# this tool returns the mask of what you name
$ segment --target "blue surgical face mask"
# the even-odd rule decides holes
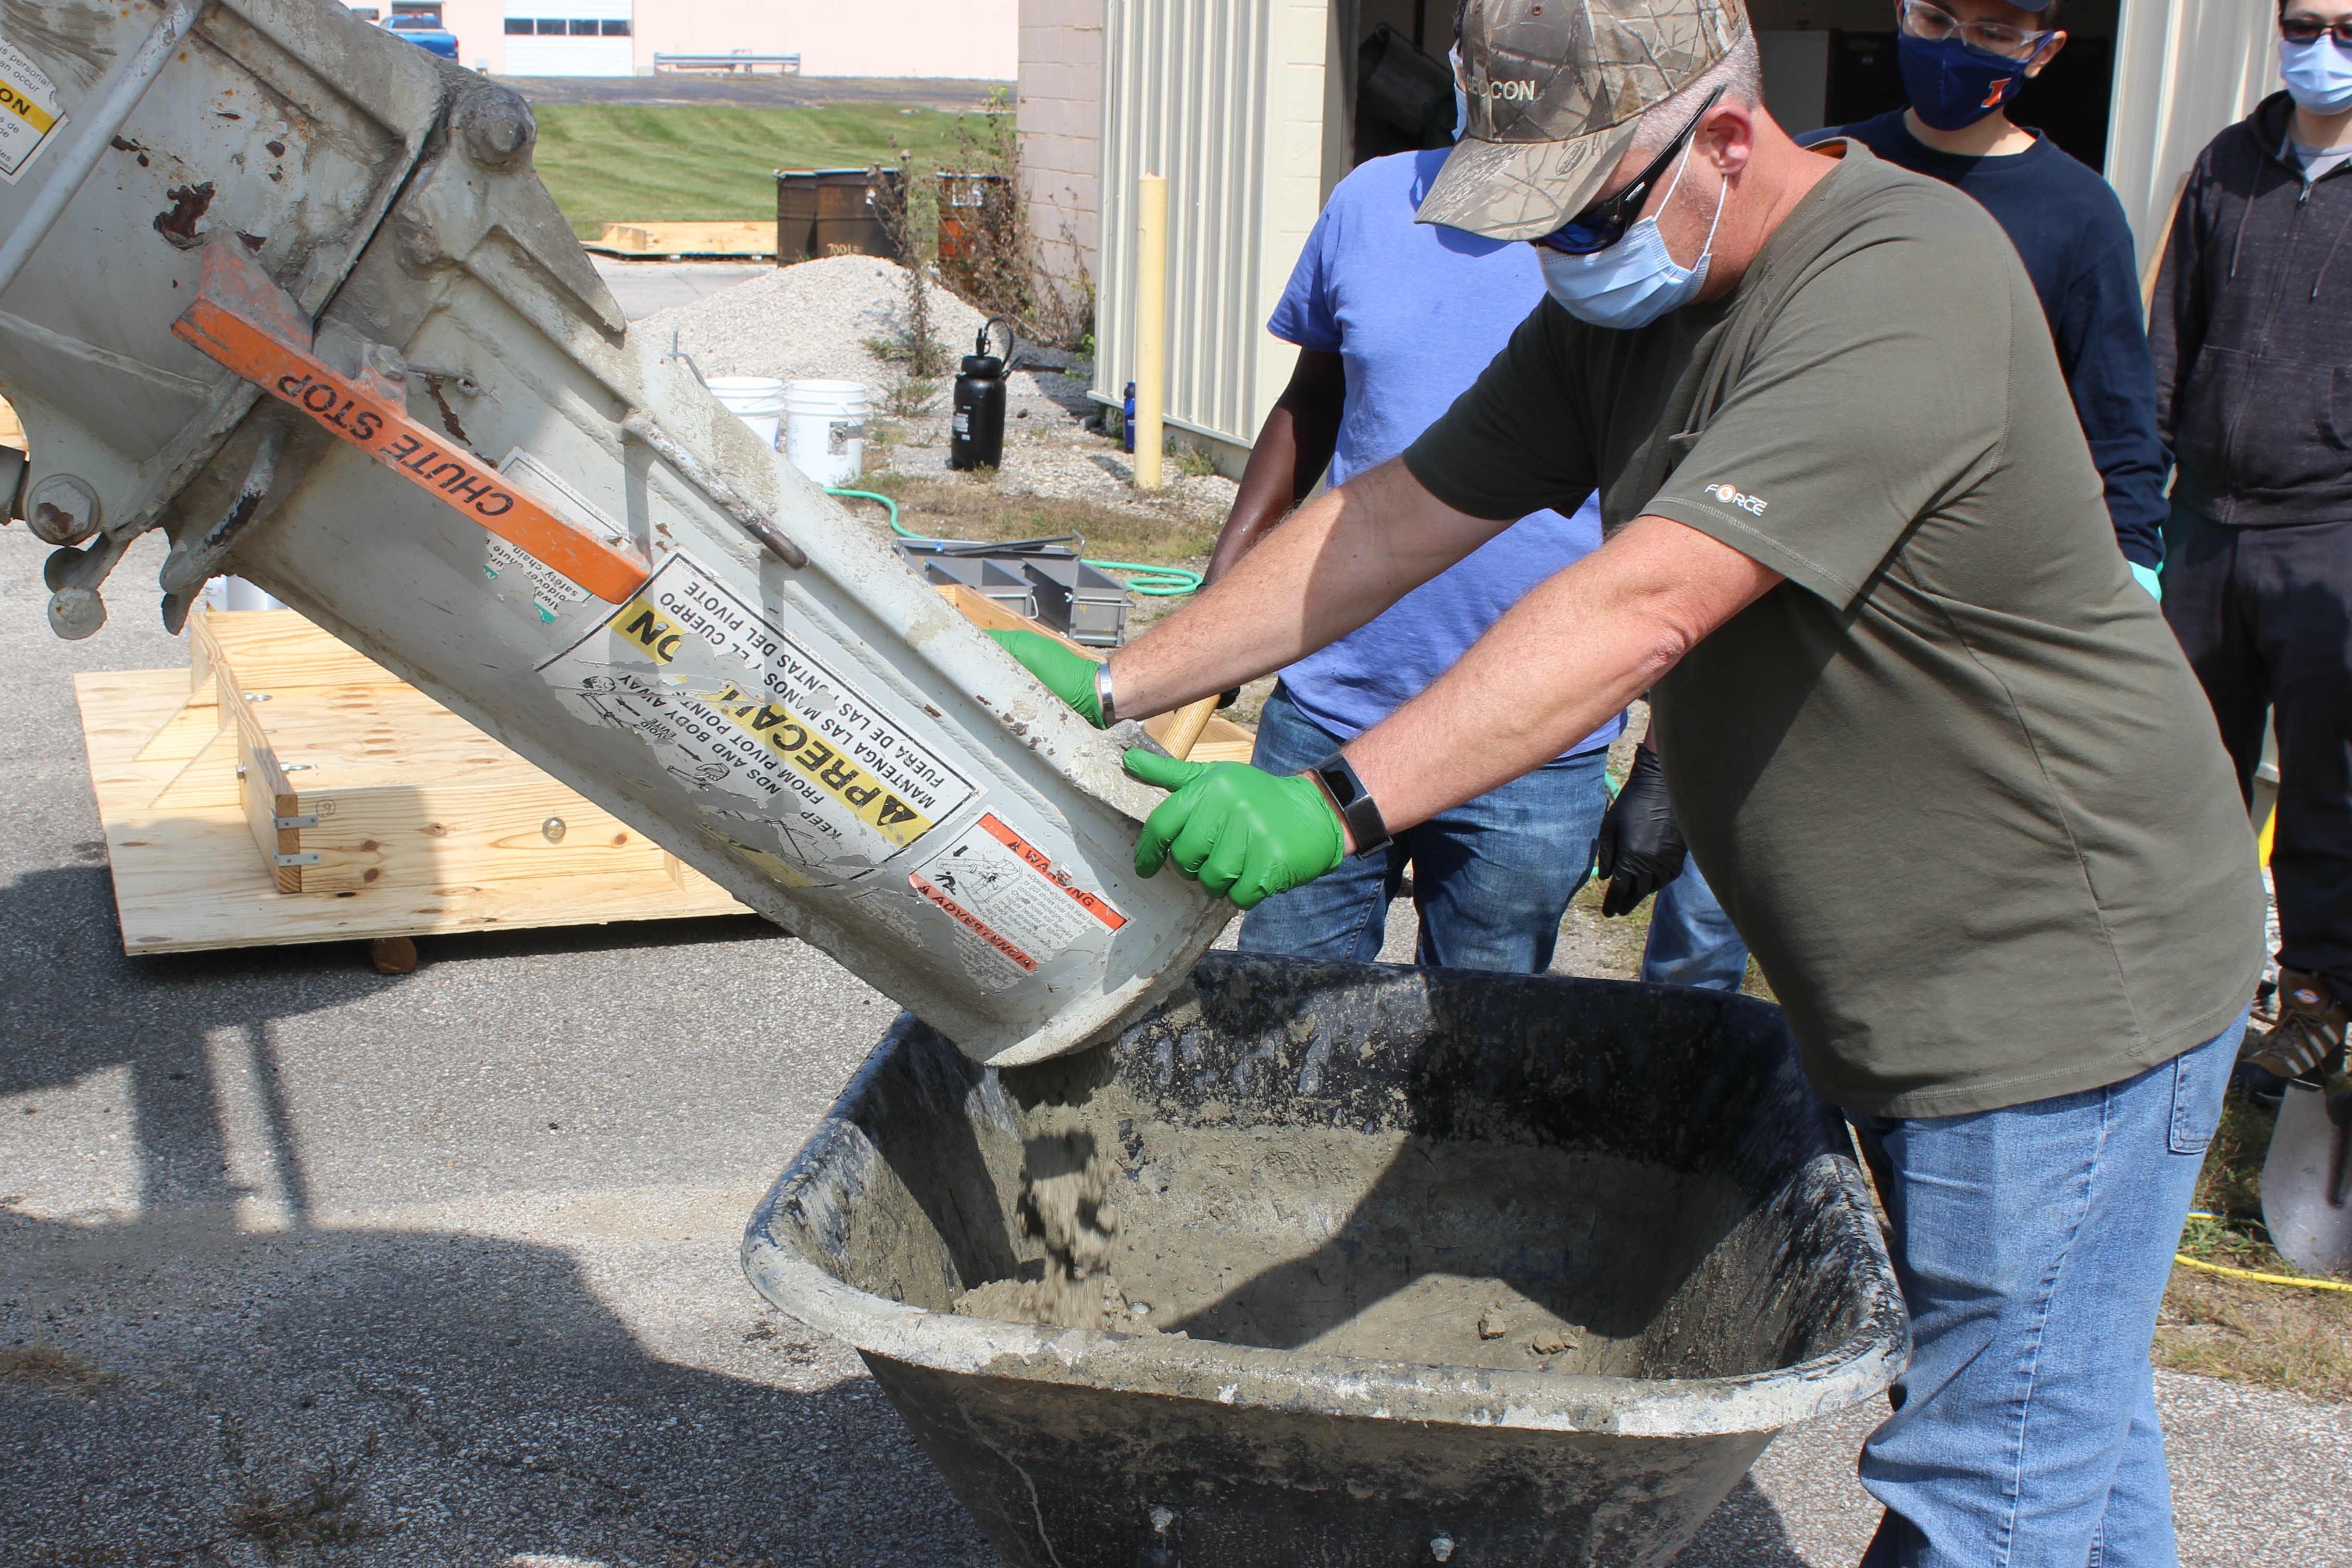
[[[2014,95],[2032,60],[2008,60],[1972,49],[1957,37],[1931,41],[1897,31],[1896,48],[1899,73],[1913,109],[1926,125],[1939,131],[1957,132],[1986,117]]]
[[[1573,256],[1538,247],[1548,293],[1571,315],[1596,327],[1631,331],[1649,324],[1694,300],[1704,287],[1714,237],[1728,185],[1719,190],[1716,212],[1699,258],[1687,269],[1674,261],[1654,216],[1639,219],[1616,244],[1588,255]],[[1687,146],[1660,210],[1670,203],[1690,156]]]
[[[2335,42],[2333,36],[2325,34],[2306,44],[2283,38],[2280,43],[2281,74],[2291,96],[2299,108],[2316,115],[2332,115],[2352,107],[2352,52]]]

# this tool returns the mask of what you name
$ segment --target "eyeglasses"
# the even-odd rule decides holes
[[[1989,55],[2009,60],[2032,59],[2055,30],[2031,31],[1995,22],[1975,20],[1966,21],[1924,0],[1898,0],[1896,10],[1903,32],[1925,41],[1941,42],[1958,37],[1965,46]]]
[[[1616,194],[1584,210],[1558,230],[1529,242],[1568,255],[1588,255],[1602,250],[1621,241],[1635,221],[1655,184],[1726,89],[1718,87],[1652,163]]]
[[[2282,17],[2279,25],[2282,37],[2288,41],[2309,44],[2330,33],[2339,46],[2352,49],[2352,16],[2340,18],[2331,24],[2313,16]]]

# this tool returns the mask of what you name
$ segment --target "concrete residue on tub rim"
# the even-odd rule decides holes
[[[1800,1124],[1821,1121],[1820,1148],[1789,1173],[1788,1202],[1820,1214],[1828,1230],[1813,1244],[1872,1280],[1870,1315],[1836,1333],[1817,1354],[1767,1372],[1650,1381],[1574,1373],[1444,1366],[1364,1356],[1313,1355],[1208,1341],[1060,1329],[934,1311],[859,1288],[818,1265],[816,1257],[851,1245],[868,1189],[897,1179],[862,1118],[911,1092],[945,1096],[1003,1125],[1013,1116],[997,1073],[963,1061],[916,1019],[901,1017],[751,1221],[742,1255],[752,1285],[784,1311],[875,1356],[934,1369],[1315,1415],[1628,1436],[1703,1436],[1769,1431],[1867,1399],[1898,1373],[1908,1353],[1906,1326],[1860,1178],[1828,1126],[1833,1113],[1790,1106]],[[1225,1029],[1237,994],[1289,990],[1279,963],[1213,952],[1158,1012],[1129,1030],[1124,1044],[1146,1076],[1232,1072],[1242,1050],[1196,1045]],[[1436,972],[1327,965],[1357,976],[1350,1006],[1380,1017],[1381,1028],[1414,1026],[1465,980]],[[1276,1084],[1302,1066],[1287,1037],[1257,1068]],[[1111,1076],[1095,1052],[1028,1069]],[[1775,1097],[1805,1093],[1794,1063],[1756,1088]],[[1350,1068],[1357,1045],[1329,1052],[1316,1037],[1326,1080]],[[1608,989],[1604,983],[1510,976],[1523,985]],[[1694,996],[1672,1002],[1675,1011],[1730,1005]],[[1766,1008],[1745,1029],[1786,1027]],[[1215,1007],[1202,1006],[1213,975]]]

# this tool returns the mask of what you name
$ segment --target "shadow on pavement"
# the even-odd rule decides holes
[[[421,1224],[320,1228],[276,1067],[287,1023],[411,983],[373,972],[357,944],[139,958],[121,955],[103,867],[38,871],[13,882],[0,953],[0,1080],[11,1119],[61,1113],[51,1096],[78,1089],[76,1136],[24,1140],[48,1165],[0,1169],[0,1563],[262,1563],[272,1541],[289,1562],[355,1531],[335,1560],[364,1568],[390,1565],[980,1564],[993,1559],[854,1357],[774,1315],[711,1254],[727,1237],[583,1237],[579,1250],[442,1229]],[[481,957],[740,940],[761,923],[740,919],[488,936],[425,945]],[[614,1294],[662,1318],[668,1358],[638,1341]],[[120,1073],[101,1129],[89,1131],[89,1079]],[[96,1195],[74,1221],[37,1215],[78,1188]],[[256,1196],[273,1198],[285,1229],[249,1227]],[[381,1187],[396,1199],[419,1173],[390,1169]],[[355,1483],[348,1507],[319,1506]],[[107,1177],[72,1168],[102,1158]]]
[[[720,1332],[749,1373],[828,1385],[798,1388],[676,1364],[644,1352],[564,1251],[437,1231],[236,1232],[219,1210],[178,1205],[142,1224],[80,1228],[0,1215],[2,1337],[69,1351],[107,1382],[56,1388],[0,1376],[0,1538],[10,1563],[131,1561],[215,1542],[248,1552],[267,1535],[265,1500],[289,1530],[356,1533],[347,1563],[504,1564],[518,1557],[672,1565],[984,1563],[992,1559],[881,1396],[837,1354],[746,1299]],[[348,1508],[302,1514],[328,1476],[360,1488]]]
[[[1697,1536],[1674,1561],[1674,1568],[1829,1568],[1798,1552],[1789,1539],[1780,1515],[1751,1477],[1744,1477],[1702,1527]]]

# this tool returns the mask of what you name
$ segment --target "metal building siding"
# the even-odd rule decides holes
[[[2199,153],[2224,127],[2245,116],[2263,97],[2279,89],[2277,36],[2273,5],[2250,6],[2242,0],[2123,0],[2115,58],[2106,175],[2117,191],[2133,228],[2143,268],[2160,250],[2181,182]]]
[[[1109,0],[1106,12],[1101,270],[1098,280],[1097,395],[1116,401],[1134,366],[1135,181],[1144,172],[1162,174],[1170,184],[1167,416],[1173,425],[1246,446],[1289,373],[1292,353],[1267,335],[1263,326],[1320,205],[1326,5],[1286,0]]]

